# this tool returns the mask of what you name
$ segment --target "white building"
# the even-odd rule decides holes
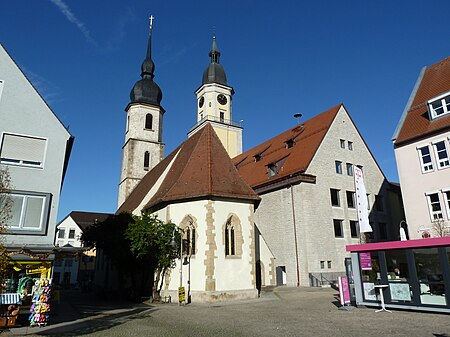
[[[421,71],[398,125],[393,138],[398,171],[401,184],[406,216],[410,238],[437,237],[450,234],[450,170],[449,145],[450,133],[450,57],[433,65],[425,67]]]
[[[54,264],[53,277],[54,284],[70,285],[74,285],[81,282],[86,279],[86,281],[94,279],[95,259],[96,255],[95,250],[79,249],[84,247],[81,237],[85,229],[94,223],[103,221],[111,214],[105,213],[97,213],[89,212],[73,211],[57,224],[55,239],[54,243],[59,253]]]
[[[25,267],[29,273],[31,269],[43,275],[50,276],[51,262],[53,258],[54,237],[60,193],[73,142],[73,138],[1,44],[0,47],[0,165],[7,168],[11,177],[13,189],[11,195],[13,203],[12,216],[6,238],[5,245],[13,261],[17,261],[20,266],[23,261],[23,269],[19,273],[25,274]]]

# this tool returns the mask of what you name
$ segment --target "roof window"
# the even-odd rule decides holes
[[[268,174],[269,178],[272,177],[278,173],[282,167],[287,158],[287,156],[283,158],[277,161],[278,162],[270,163],[271,164],[267,165],[268,169]]]
[[[448,92],[444,94],[432,99],[428,101],[428,108],[430,115],[431,119],[434,119],[441,116],[445,115],[450,114],[450,93]]]

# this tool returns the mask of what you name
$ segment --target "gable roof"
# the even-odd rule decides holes
[[[84,231],[85,229],[96,222],[101,222],[107,219],[112,214],[108,213],[82,212],[84,211],[72,211],[69,215],[65,217],[63,221],[59,222],[62,223],[66,218],[71,217],[76,224],[80,227],[80,229]]]
[[[332,123],[342,105],[341,103],[299,125],[284,132],[234,158],[233,161],[237,168],[240,174],[252,188],[258,189],[268,185],[295,176],[302,180],[311,182],[315,181],[315,177],[311,175],[305,174],[305,172]],[[270,177],[268,174],[268,166],[279,164],[278,173]]]
[[[144,177],[116,212],[131,212],[138,207],[166,169],[169,169],[161,184],[144,209],[158,209],[169,203],[195,199],[216,197],[256,201],[260,199],[248,184],[241,178],[217,135],[209,123],[189,138],[149,172]]]
[[[430,121],[427,105],[427,101],[446,92],[450,91],[450,57],[447,58],[437,63],[423,69],[419,77],[418,82],[412,93],[404,113],[399,123],[396,134],[394,136],[394,142],[396,146],[402,143],[410,141],[445,130],[450,128],[450,115],[446,115]]]
[[[64,129],[68,136],[66,143],[65,153],[64,160],[62,176],[61,184],[61,188],[64,181],[68,166],[69,160],[71,153],[74,141],[74,137],[65,126],[56,114],[51,108],[43,97],[23,71],[12,56],[0,42],[0,49],[2,49],[7,57],[11,60],[12,64],[16,67],[19,72],[33,89],[37,95],[42,101],[51,113],[56,120],[59,125]]]

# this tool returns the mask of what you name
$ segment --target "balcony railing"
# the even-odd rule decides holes
[[[191,128],[189,132],[193,131],[195,129],[200,125],[206,121],[211,121],[216,123],[220,123],[220,124],[232,126],[241,128],[242,127],[242,123],[240,122],[234,122],[234,121],[218,117],[212,116],[205,116],[192,127]]]

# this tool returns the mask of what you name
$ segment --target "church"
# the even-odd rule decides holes
[[[400,222],[401,216],[392,205],[400,204],[398,187],[388,182],[342,103],[243,153],[242,126],[232,120],[232,98],[235,90],[228,83],[225,71],[220,62],[220,53],[214,35],[209,55],[210,61],[203,74],[201,86],[195,91],[197,99],[196,124],[188,133],[188,139],[165,157],[162,130],[165,109],[161,106],[162,92],[154,80],[155,65],[152,59],[152,24],[145,59],[142,65],[141,79],[134,84],[130,96],[130,102],[126,108],[127,118],[118,196],[118,213],[128,212],[138,216],[143,209],[156,214],[161,220],[173,222],[180,228],[189,247],[184,260],[180,259],[165,279],[162,295],[175,296],[179,286],[185,287],[188,297],[197,302],[256,298],[261,287],[278,285],[311,286],[320,273],[331,279],[344,273],[345,245],[359,242],[359,236],[352,167],[357,166],[364,169],[374,239],[378,241],[396,239],[395,224]]]

